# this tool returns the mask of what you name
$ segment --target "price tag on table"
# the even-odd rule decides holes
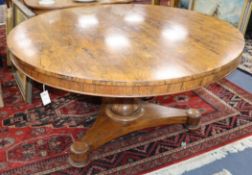
[[[47,90],[45,90],[45,85],[43,85],[43,92],[41,93],[40,94],[42,101],[43,105],[45,106],[51,103],[51,100],[49,94]]]

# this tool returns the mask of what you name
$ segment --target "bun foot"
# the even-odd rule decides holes
[[[200,120],[201,114],[199,110],[195,109],[188,109],[186,112],[188,116],[187,124],[185,125],[188,130],[195,130],[200,128]]]
[[[75,167],[79,168],[84,167],[89,164],[90,160],[89,159],[90,148],[89,148],[88,144],[87,144],[78,141],[71,145],[70,150],[70,157],[68,158],[68,162],[74,167]]]

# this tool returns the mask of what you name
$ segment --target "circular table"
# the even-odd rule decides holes
[[[244,40],[242,34],[236,29],[230,25],[217,19],[194,12],[179,9],[146,5],[110,5],[97,7],[65,9],[51,12],[37,16],[18,25],[9,35],[7,40],[9,49],[14,56],[12,62],[18,69],[34,80],[56,88],[82,94],[105,97],[99,115],[95,123],[82,138],[74,142],[71,148],[70,163],[75,166],[84,166],[89,160],[89,153],[93,150],[109,141],[118,137],[137,130],[167,124],[184,124],[190,129],[199,128],[200,114],[197,109],[176,109],[143,102],[140,97],[146,97],[171,94],[192,90],[214,82],[224,77],[236,68],[239,63],[244,46]]]

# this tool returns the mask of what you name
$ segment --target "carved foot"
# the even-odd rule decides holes
[[[71,165],[75,167],[85,167],[90,161],[89,159],[90,149],[88,145],[88,144],[81,142],[76,141],[75,143],[71,145],[70,150],[70,156],[68,160]]]
[[[201,112],[200,114],[199,110],[195,109],[188,109],[186,112],[188,116],[187,125],[186,123],[186,128],[189,130],[195,130],[199,128],[200,126],[200,120]]]

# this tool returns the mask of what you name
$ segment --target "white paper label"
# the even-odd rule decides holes
[[[41,93],[40,94],[42,101],[43,105],[46,106],[46,105],[51,103],[51,100],[49,94],[47,90],[46,90]]]

